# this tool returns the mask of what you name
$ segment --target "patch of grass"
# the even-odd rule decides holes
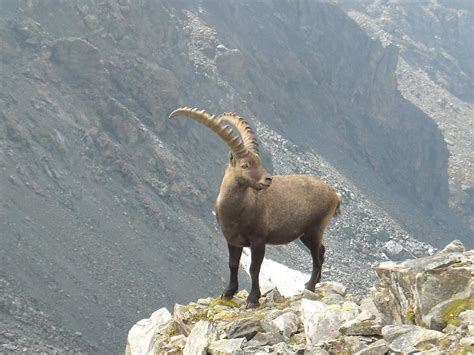
[[[210,302],[209,308],[214,308],[218,305],[219,305],[232,308],[239,308],[239,304],[232,300],[228,300],[220,298],[217,298]]]
[[[440,348],[444,349],[448,348],[450,344],[450,340],[446,337],[444,338],[442,338],[439,342],[439,344]]]
[[[278,310],[282,310],[288,308],[289,308],[291,299],[285,297],[281,302],[275,303],[275,308],[280,309]]]
[[[466,355],[471,354],[470,350],[471,350],[469,345],[465,345],[461,346],[463,347],[459,346],[449,352],[449,355]]]
[[[459,314],[465,311],[470,309],[474,309],[474,297],[469,297],[471,298],[466,298],[453,301],[443,312],[442,319],[445,324],[450,324],[455,326],[459,326],[460,324]]]
[[[196,322],[201,321],[199,320],[207,319],[207,311],[203,311],[205,312],[198,312],[194,314],[191,316],[191,320],[193,323]]]
[[[192,311],[190,310],[195,308],[197,304],[193,303],[191,303],[187,305],[182,308],[181,311],[182,313],[186,313]]]
[[[297,334],[293,335],[289,338],[288,343],[290,345],[299,345],[305,343],[305,338],[300,336],[296,336],[296,335]]]
[[[459,261],[457,262],[456,262],[450,265],[454,268],[461,267],[465,264],[463,262]]]
[[[171,327],[168,327],[166,331],[167,335],[171,337],[179,334],[179,330],[174,326],[169,326]]]
[[[415,313],[412,306],[411,306],[406,309],[405,314],[408,320],[414,325],[416,320]]]

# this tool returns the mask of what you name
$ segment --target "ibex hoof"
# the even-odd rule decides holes
[[[260,305],[260,303],[259,302],[253,303],[255,302],[247,302],[246,309],[254,309],[259,307]]]

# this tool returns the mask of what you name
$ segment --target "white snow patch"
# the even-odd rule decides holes
[[[276,287],[283,296],[287,297],[295,295],[303,291],[305,282],[309,281],[310,275],[290,268],[273,260],[264,258],[261,268],[259,277],[260,287],[267,288],[271,288]],[[244,248],[241,259],[241,264],[249,275],[249,269],[251,261],[250,251],[248,248]]]

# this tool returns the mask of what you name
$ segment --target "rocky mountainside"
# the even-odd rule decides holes
[[[275,289],[267,290],[260,300],[261,305],[256,309],[245,309],[247,291],[240,291],[232,301],[225,301],[218,298],[202,298],[185,306],[175,304],[172,316],[166,308],[159,309],[148,319],[143,319],[130,329],[125,355],[170,354],[304,354],[393,354],[418,352],[460,354],[468,354],[474,350],[474,254],[472,250],[465,252],[460,241],[454,241],[441,252],[432,256],[397,263],[391,262],[382,263],[376,269],[379,279],[367,296],[359,296],[348,293],[345,286],[336,282],[324,282],[318,285],[314,293],[307,290],[292,297],[284,297]]]
[[[384,47],[395,46],[399,49],[399,58],[396,72],[398,87],[403,96],[418,107],[435,121],[442,132],[449,151],[449,163],[448,168],[450,193],[449,198],[450,205],[462,216],[467,224],[474,230],[474,160],[473,156],[474,128],[474,50],[472,35],[474,28],[474,3],[465,0],[455,1],[432,0],[420,2],[407,0],[391,1],[339,1],[340,5],[370,36],[379,40]]]
[[[167,307],[221,291],[227,277],[227,250],[211,213],[228,154],[224,145],[207,129],[187,120],[167,121],[166,116],[179,105],[196,106],[214,113],[236,111],[256,125],[267,167],[276,174],[305,173],[322,176],[344,195],[343,215],[331,225],[326,237],[328,253],[323,279],[343,282],[353,292],[362,292],[372,284],[371,264],[430,254],[448,238],[458,237],[471,247],[470,234],[448,209],[448,151],[440,130],[426,114],[399,94],[397,86],[397,50],[372,39],[336,5],[300,1],[120,1],[104,0],[26,1],[0,0],[0,220],[2,224],[0,231],[0,341],[7,350],[42,351],[46,348],[88,352],[120,352],[129,326],[163,304]],[[309,256],[296,244],[283,248],[270,248],[267,257],[304,272],[310,269]]]

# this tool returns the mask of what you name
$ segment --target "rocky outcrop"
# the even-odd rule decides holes
[[[466,353],[473,350],[474,328],[474,291],[472,284],[474,269],[474,250],[465,251],[457,241],[449,245],[442,251],[432,256],[411,260],[381,264],[376,269],[380,279],[366,297],[348,294],[344,286],[336,282],[324,282],[318,285],[314,293],[307,290],[293,297],[282,297],[277,289],[265,290],[260,300],[261,306],[256,309],[246,309],[247,291],[240,291],[231,302],[215,298],[202,299],[184,306],[176,305],[172,316],[161,319],[152,332],[146,327],[143,338],[137,337],[137,329],[144,324],[149,324],[150,320],[142,320],[130,330],[126,355],[159,354],[246,354],[269,353],[300,354],[306,352],[313,354],[353,353],[362,354],[408,353],[426,351],[433,353]],[[156,312],[167,313],[166,308]]]

